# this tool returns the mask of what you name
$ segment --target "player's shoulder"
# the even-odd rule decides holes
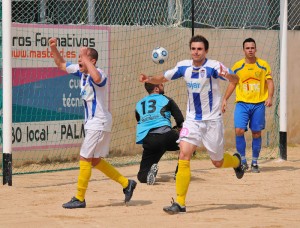
[[[140,101],[149,100],[154,99],[158,99],[164,95],[156,93],[152,93],[150,94],[149,94],[140,99]]]
[[[155,93],[148,95],[146,98],[146,100],[156,100],[158,102],[166,102],[170,100],[170,98],[163,94],[160,94]]]
[[[243,59],[245,58],[241,59],[235,62],[232,68],[234,69],[242,67],[245,63],[245,59]]]
[[[107,76],[106,72],[102,69],[96,66],[97,71],[102,75],[103,75]]]
[[[260,65],[264,66],[269,65],[267,61],[260,58],[256,58],[256,62]]]
[[[213,59],[206,59],[206,63],[204,64],[216,64],[220,63],[220,61]]]
[[[162,99],[163,100],[168,99],[169,101],[170,98],[164,94],[152,94],[152,96],[156,97],[158,99]]]
[[[149,99],[149,95],[145,96],[141,98],[136,102],[136,106],[137,106],[141,103],[148,100]]]
[[[170,100],[174,100],[173,99],[165,95],[160,95],[164,97],[164,99]]]
[[[192,66],[192,60],[181,60],[183,61],[179,61],[176,66],[179,67],[187,66],[186,67]]]
[[[76,74],[77,76],[81,76],[81,72],[79,70],[79,64],[74,64],[70,62],[66,62],[66,71],[69,73]]]
[[[220,61],[212,59],[206,59],[206,62],[202,65],[213,68],[217,67],[222,63]]]

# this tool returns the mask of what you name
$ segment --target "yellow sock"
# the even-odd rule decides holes
[[[185,206],[185,202],[186,196],[188,189],[191,177],[190,165],[190,161],[184,160],[179,160],[178,163],[178,171],[176,177],[176,186],[177,200],[176,198],[177,203],[181,205],[181,206]]]
[[[240,159],[239,161],[238,157],[231,155],[228,153],[224,153],[224,158],[222,166],[222,168],[235,168],[239,166],[240,162]]]
[[[121,184],[123,188],[126,188],[128,185],[128,179],[123,176],[111,165],[103,159],[99,160],[101,161],[94,167],[104,173],[106,176],[115,181]]]
[[[78,179],[77,189],[77,193],[76,198],[80,200],[80,201],[84,201],[85,197],[85,195],[91,175],[92,165],[91,167],[91,162],[84,161],[80,161],[79,164],[80,169]]]

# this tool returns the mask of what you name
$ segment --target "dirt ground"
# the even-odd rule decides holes
[[[151,187],[144,184],[138,184],[129,206],[124,206],[122,188],[116,183],[107,178],[97,170],[93,170],[92,176],[86,196],[87,208],[70,210],[61,208],[61,204],[69,201],[75,193],[78,170],[37,174],[19,175],[13,175],[13,186],[0,186],[0,227],[85,227],[212,227],[269,227],[300,227],[300,146],[288,148],[288,161],[282,161],[277,159],[260,161],[261,173],[257,174],[247,172],[242,180],[238,180],[232,169],[215,169],[209,160],[195,160],[191,161],[192,179],[187,198],[187,214],[169,215],[163,212],[162,207],[170,205],[171,197],[175,197],[175,183],[173,175],[176,164],[176,160],[160,162],[157,183]],[[138,165],[118,168],[121,173],[128,177],[136,180],[136,174],[138,170]]]

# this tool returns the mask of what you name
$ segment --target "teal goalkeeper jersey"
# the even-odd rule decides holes
[[[173,116],[178,126],[182,124],[183,120],[183,116],[176,103],[172,99],[160,94],[150,94],[139,101],[136,105],[136,115],[138,123],[136,133],[136,144],[142,144],[143,140],[151,129],[159,128],[160,127],[167,126],[171,127],[171,115]]]

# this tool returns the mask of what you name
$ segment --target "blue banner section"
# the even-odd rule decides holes
[[[25,122],[48,121],[66,120],[83,119],[84,117],[83,103],[80,97],[80,79],[72,75],[64,75],[59,77],[33,82],[13,87],[13,122]]]

